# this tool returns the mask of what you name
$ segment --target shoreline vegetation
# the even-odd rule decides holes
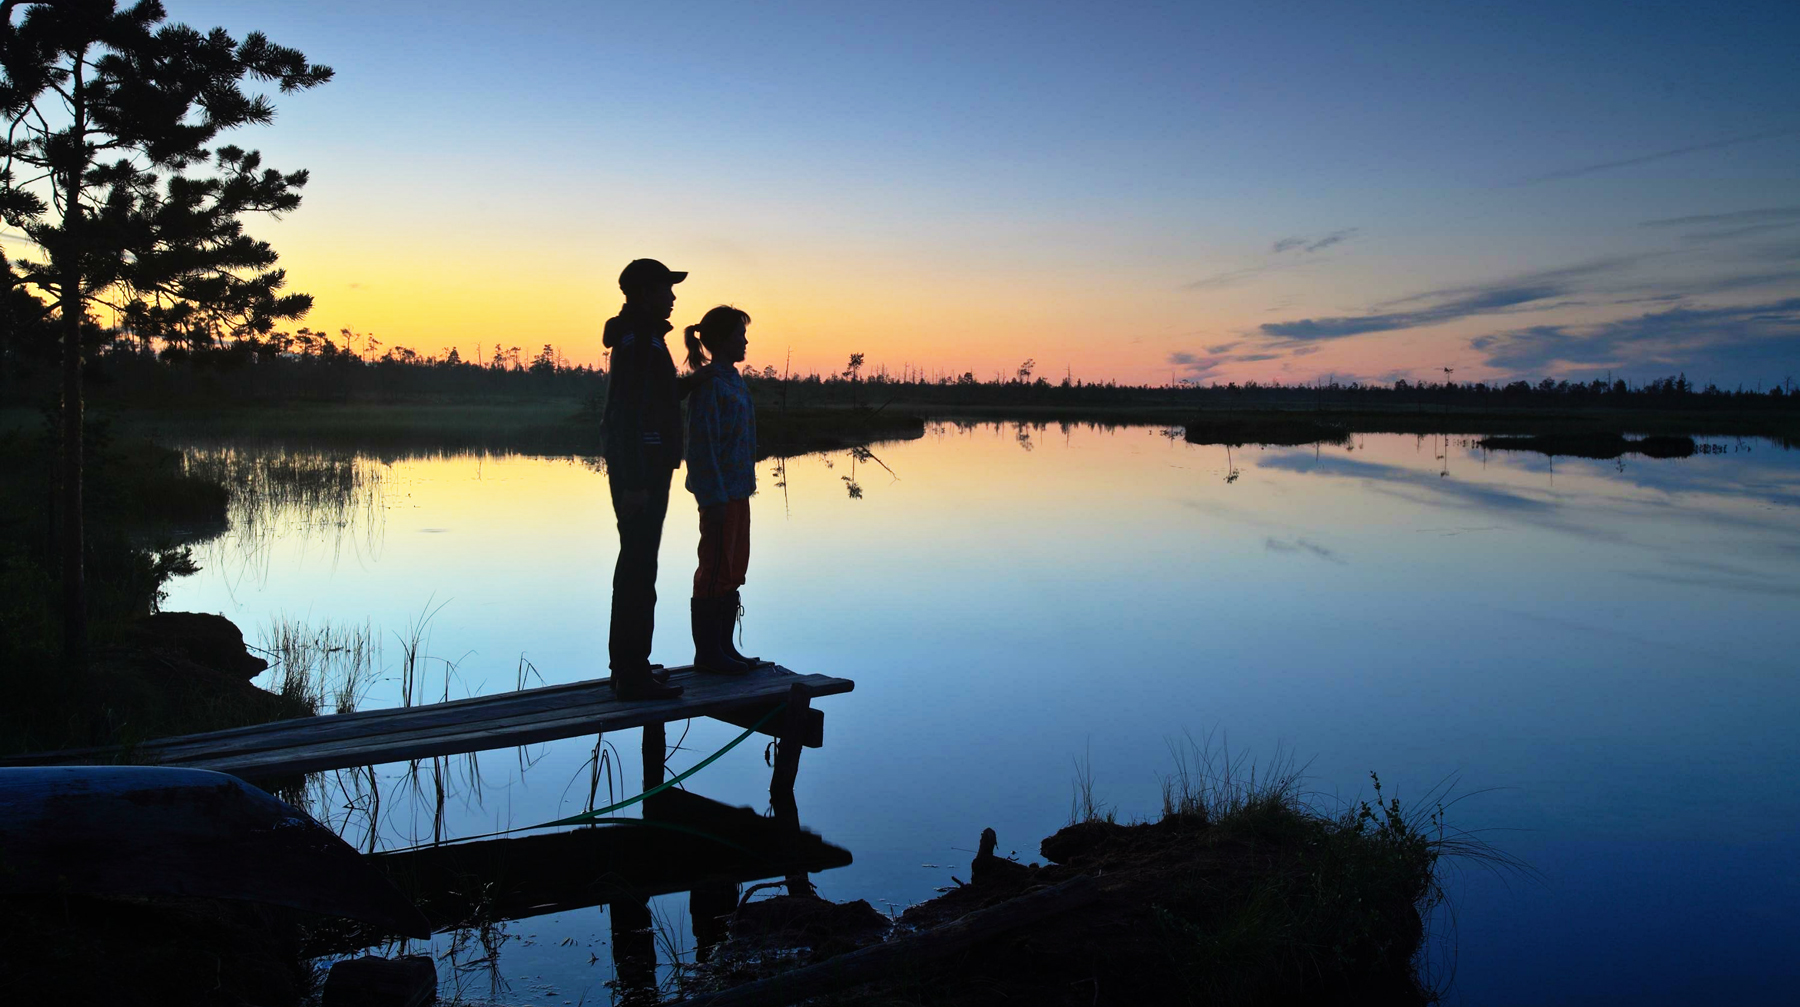
[[[21,688],[9,710],[54,711],[48,716],[0,716],[0,752],[114,744],[164,733],[200,731],[304,712],[305,703],[263,704],[244,681],[206,686],[232,702],[191,703],[197,673],[171,679],[166,659],[154,676],[140,666],[146,646],[141,623],[155,611],[163,583],[192,567],[184,544],[224,529],[234,497],[256,491],[217,466],[185,470],[169,444],[246,441],[328,451],[363,450],[382,455],[466,451],[598,455],[606,373],[564,364],[550,346],[528,365],[502,352],[498,368],[391,354],[371,362],[316,339],[310,352],[259,353],[241,349],[156,355],[117,346],[91,360],[87,515],[96,533],[88,549],[97,658],[91,668],[56,674],[56,515],[42,503],[56,494],[56,433],[48,418],[55,391],[49,372],[16,353],[0,371],[0,463],[14,474],[0,491],[0,562],[7,576],[0,597],[0,656]],[[1356,433],[1466,434],[1483,448],[1602,459],[1633,453],[1679,459],[1697,452],[1691,436],[1765,436],[1790,449],[1800,442],[1800,397],[1784,385],[1761,391],[1697,389],[1680,376],[1631,387],[1624,382],[1483,384],[1158,387],[1031,380],[1025,367],[1014,379],[897,380],[881,372],[865,378],[854,365],[839,375],[784,378],[771,369],[744,369],[758,405],[759,457],[781,457],[921,438],[928,422],[1082,423],[1180,428],[1190,443],[1229,445],[1345,444]],[[344,472],[295,472],[291,494],[331,494]]]
[[[757,405],[761,456],[781,457],[920,436],[927,420],[1182,426],[1193,443],[1265,444],[1331,443],[1355,433],[1461,434],[1483,436],[1753,436],[1800,444],[1800,398],[1788,377],[1765,389],[1701,387],[1679,374],[1636,384],[1625,380],[1395,383],[1121,385],[1034,377],[1032,362],[993,380],[866,367],[856,353],[842,373],[794,375],[770,366],[741,368]],[[208,349],[152,348],[118,333],[96,335],[104,348],[87,363],[88,407],[124,433],[159,440],[225,437],[392,450],[488,450],[548,454],[598,454],[608,375],[603,367],[572,365],[550,344],[533,357],[497,345],[482,365],[464,361],[452,349],[439,358],[392,346],[378,357],[379,340],[345,330],[337,336],[302,329]],[[0,430],[31,424],[58,399],[50,356],[0,346]]]
[[[1171,746],[1175,769],[1164,778],[1161,814],[1128,825],[1094,803],[1091,775],[1078,775],[1071,823],[1040,842],[1043,865],[1000,855],[996,833],[985,829],[965,880],[887,921],[862,902],[834,904],[806,891],[741,904],[730,920],[729,937],[675,992],[682,1007],[765,1007],[802,998],[816,1004],[925,1003],[961,1007],[995,1003],[1194,1003],[1236,1005],[1310,1002],[1408,1004],[1436,1002],[1442,977],[1430,974],[1426,924],[1445,897],[1442,881],[1446,861],[1529,874],[1529,869],[1475,837],[1445,826],[1446,792],[1434,791],[1410,807],[1385,794],[1372,772],[1373,798],[1325,809],[1303,799],[1301,773],[1279,757],[1271,768],[1242,763],[1218,746],[1188,738]]]
[[[0,754],[112,745],[353,708],[365,669],[326,687],[303,650],[352,654],[356,669],[367,664],[368,634],[319,643],[277,633],[268,650],[283,669],[268,690],[250,681],[265,663],[245,648],[240,630],[222,618],[157,612],[164,582],[193,568],[186,544],[222,529],[254,490],[226,462],[188,467],[168,444],[245,440],[384,453],[471,451],[597,455],[606,375],[549,362],[499,369],[425,363],[160,359],[116,352],[95,359],[87,438],[91,661],[68,668],[57,655],[55,512],[57,433],[45,420],[54,389],[16,370],[0,380],[0,574],[0,685],[12,701],[0,708]],[[822,1003],[854,1002],[842,993],[948,1004],[993,1003],[995,991],[1043,1003],[1165,996],[1172,984],[1192,1002],[1274,1003],[1300,996],[1428,1003],[1434,993],[1417,972],[1423,920],[1439,899],[1439,857],[1457,855],[1506,864],[1493,850],[1443,832],[1440,808],[1407,811],[1390,801],[1327,814],[1299,801],[1292,774],[1235,782],[1194,753],[1173,778],[1160,819],[1121,826],[1087,800],[1069,827],[1043,841],[1043,868],[997,857],[987,841],[967,883],[907,912],[895,933],[919,936],[1046,891],[1086,891],[1081,906],[979,939],[959,954],[833,986]],[[1484,448],[1608,459],[1629,452],[1674,459],[1696,453],[1691,436],[1766,436],[1789,448],[1800,442],[1800,401],[1785,388],[1764,393],[1695,390],[1680,378],[1641,387],[1553,384],[1509,386],[1131,387],[1015,381],[912,382],[860,377],[854,370],[831,378],[752,376],[763,458],[921,438],[928,422],[1082,423],[1180,428],[1193,444],[1341,444],[1357,433],[1469,434]],[[721,995],[762,978],[771,957],[753,948],[706,973]],[[357,477],[338,469],[289,473],[282,493],[330,497]],[[182,944],[191,951],[216,943],[209,921]],[[792,934],[760,934],[754,940],[800,946]],[[805,969],[834,967],[807,947]],[[119,948],[132,946],[135,923],[119,931]]]

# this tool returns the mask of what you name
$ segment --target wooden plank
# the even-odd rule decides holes
[[[225,748],[242,738],[253,749],[261,737],[277,738],[286,733],[305,730],[318,731],[322,723],[353,724],[373,719],[378,720],[425,707],[388,708],[292,719],[142,742],[131,749],[135,753],[152,753],[193,744]],[[429,705],[441,712],[519,698],[554,698],[558,694],[609,686],[609,678],[464,699]],[[0,765],[78,764],[88,761],[112,760],[122,751],[114,746],[96,747],[24,754],[0,759]]]
[[[256,778],[303,773],[518,746],[601,732],[607,732],[697,716],[708,716],[781,696],[794,685],[817,695],[839,694],[854,688],[851,681],[820,676],[787,675],[723,680],[709,675],[686,695],[670,700],[621,703],[614,701],[581,705],[551,714],[519,715],[495,721],[437,725],[260,751],[188,755],[176,764]]]
[[[139,745],[138,754],[171,763],[193,749],[219,754],[257,751],[290,746],[299,737],[307,744],[370,736],[376,723],[383,734],[440,726],[492,722],[505,718],[565,710],[584,703],[615,703],[607,679],[444,703],[298,719],[221,732],[173,738]],[[723,679],[682,668],[672,671],[688,683],[690,691],[700,692],[715,681],[729,688],[769,680],[790,681],[794,678],[818,680],[828,676],[801,676],[780,667],[742,679]],[[820,684],[819,696],[850,689],[834,690]]]
[[[657,711],[648,717],[641,711],[622,711],[614,705],[591,704],[554,716],[544,715],[514,718],[495,724],[454,725],[263,751],[220,756],[196,755],[178,763],[255,778],[402,761],[547,742],[563,738],[643,727],[646,723],[708,713],[707,707],[690,708],[691,712]],[[731,705],[733,697],[717,700],[714,705]]]
[[[518,703],[501,701],[506,697],[491,697],[495,702],[438,715],[428,707],[398,708],[386,711],[387,716],[342,724],[332,715],[281,722],[281,728],[260,735],[232,738],[215,745],[206,735],[189,736],[178,743],[154,744],[140,747],[140,753],[153,754],[165,761],[178,760],[191,753],[223,754],[247,754],[304,744],[346,741],[386,734],[523,720],[614,701],[609,688],[564,692],[553,702]]]
[[[855,688],[850,680],[818,675],[801,675],[777,666],[737,679],[697,673],[690,668],[674,669],[671,676],[689,687],[685,695],[672,700],[622,703],[614,699],[607,680],[574,683],[416,707],[323,716],[153,741],[136,747],[130,754],[136,759],[260,778],[508,747],[700,716],[714,716],[746,727],[745,714],[759,709],[759,718],[794,685],[815,696],[842,694]],[[119,758],[119,749],[86,749],[0,760],[0,764],[63,764]],[[806,727],[822,743],[822,720]]]

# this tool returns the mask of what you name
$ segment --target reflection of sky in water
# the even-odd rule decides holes
[[[1362,794],[1371,768],[1406,799],[1451,776],[1461,780],[1451,823],[1483,833],[1542,872],[1542,881],[1455,875],[1457,1001],[1684,1002],[1787,989],[1799,881],[1788,859],[1800,832],[1793,632],[1800,575],[1800,456],[1757,441],[1678,461],[1591,461],[1484,452],[1457,438],[1361,435],[1350,448],[1242,448],[1227,454],[1141,429],[1110,431],[940,427],[918,442],[882,446],[853,473],[848,455],[791,460],[784,495],[763,463],[747,601],[747,648],[796,668],[856,678],[855,694],[826,700],[827,746],[803,757],[798,794],[804,824],[855,853],[856,864],[818,877],[823,895],[904,904],[924,899],[967,861],[983,826],[1026,859],[1067,818],[1073,757],[1090,751],[1100,797],[1127,817],[1153,814],[1172,735],[1221,731],[1233,748],[1266,756],[1282,744],[1300,754],[1324,800]],[[603,476],[576,460],[463,457],[397,461],[380,471],[382,520],[348,548],[328,528],[258,540],[254,562],[230,536],[203,550],[204,572],[172,586],[168,608],[225,612],[254,636],[273,614],[378,626],[391,675],[399,633],[429,604],[447,603],[430,626],[429,654],[455,662],[452,694],[512,689],[521,654],[551,683],[603,674],[608,581],[615,545]],[[510,750],[481,756],[483,792],[451,800],[450,833],[467,834],[566,815],[585,801],[590,740],[540,746],[528,775]],[[595,911],[515,923],[502,970],[552,980],[567,995],[606,977],[561,938],[605,931]],[[686,663],[688,589],[696,534],[690,498],[676,489],[664,544],[657,659]],[[696,777],[693,790],[732,803],[760,803],[768,772],[749,744]],[[384,844],[431,836],[430,810],[384,797]],[[680,770],[730,740],[736,729],[702,720],[670,764]],[[636,732],[619,737],[621,791],[636,792]],[[395,702],[392,681],[379,685],[367,705]]]

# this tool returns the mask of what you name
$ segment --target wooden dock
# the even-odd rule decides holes
[[[812,698],[851,692],[853,681],[821,675],[802,675],[771,665],[741,677],[706,674],[687,668],[671,668],[671,682],[685,686],[684,695],[671,700],[621,702],[614,697],[607,678],[426,705],[304,718],[145,742],[128,749],[106,748],[37,753],[0,760],[0,766],[69,765],[127,762],[212,770],[251,780],[497,749],[641,727],[656,735],[658,779],[661,772],[661,724],[707,715],[748,729],[786,700],[790,707],[765,723],[761,732],[782,739],[776,772],[790,788],[800,748],[822,745],[822,713],[809,705]]]

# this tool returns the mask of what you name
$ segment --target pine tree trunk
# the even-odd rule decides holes
[[[83,450],[82,344],[81,337],[82,308],[78,256],[67,255],[62,268],[60,303],[63,327],[61,415],[62,425],[59,534],[62,564],[63,655],[66,663],[77,666],[86,662],[87,619],[84,571]],[[64,218],[80,217],[78,208]]]
[[[60,539],[62,567],[63,659],[70,668],[84,666],[87,658],[87,614],[84,569],[83,449],[84,419],[82,388],[83,355],[81,325],[84,316],[81,280],[82,250],[85,238],[80,197],[87,160],[85,156],[63,179],[66,192],[60,248],[51,251],[60,276],[60,306],[63,336],[61,415],[62,423],[60,509]],[[78,146],[85,143],[84,77],[79,56],[72,75],[73,109],[71,135]]]

